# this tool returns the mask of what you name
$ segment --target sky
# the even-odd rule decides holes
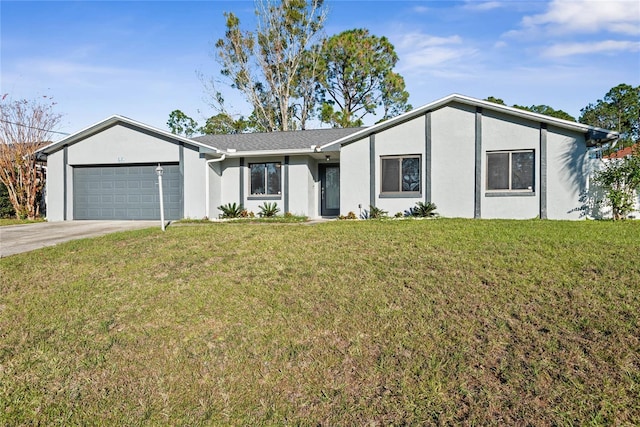
[[[354,28],[366,28],[374,35],[387,37],[394,46],[399,57],[395,70],[404,77],[411,104],[418,107],[453,93],[484,99],[491,96],[503,99],[509,105],[548,105],[578,118],[582,108],[603,98],[610,89],[622,83],[640,86],[640,2],[623,0],[397,1],[388,0],[366,1],[324,0],[329,11],[323,32],[329,36]],[[214,113],[203,80],[220,79],[220,66],[215,60],[215,42],[225,35],[225,12],[232,12],[240,18],[241,27],[247,30],[255,29],[254,1],[2,1],[0,5],[0,95],[8,94],[11,99],[37,99],[43,96],[54,97],[56,112],[63,114],[58,136],[79,131],[116,113],[164,130],[171,110],[179,109],[202,124]],[[219,83],[231,112],[248,116],[251,110],[235,90]],[[366,116],[365,125],[374,124],[380,117]]]

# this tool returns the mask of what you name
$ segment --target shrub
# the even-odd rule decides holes
[[[363,219],[379,219],[386,218],[388,213],[388,212],[381,209],[370,204],[369,209],[369,211],[365,210],[362,215]]]
[[[341,220],[353,220],[357,219],[357,218],[356,214],[352,211],[349,211],[347,215],[346,216],[342,215],[341,214],[338,218]]]
[[[225,205],[219,206],[216,208],[222,212],[222,218],[237,218],[241,216],[244,210],[243,205],[234,203],[229,203]]]
[[[8,192],[4,184],[0,181],[0,218],[16,218],[15,211],[9,199]]]
[[[272,203],[264,202],[263,205],[259,206],[260,211],[259,214],[260,217],[267,217],[267,218],[276,216],[277,214],[280,210],[277,206],[277,203],[275,202]]]
[[[434,203],[430,202],[424,203],[426,202],[417,202],[415,207],[410,208],[410,214],[415,217],[435,217],[439,215],[434,211],[438,208]]]
[[[240,217],[245,218],[254,218],[255,216],[254,212],[252,211],[248,211],[245,209],[243,209],[240,214]]]

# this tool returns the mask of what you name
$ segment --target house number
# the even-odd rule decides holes
[[[118,157],[117,160],[120,164],[121,163],[125,161],[124,157]]]

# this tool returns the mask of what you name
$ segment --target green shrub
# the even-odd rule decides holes
[[[5,185],[0,181],[0,218],[15,218],[15,211],[10,201],[7,189]]]
[[[438,208],[434,203],[430,202],[424,203],[426,202],[417,202],[415,207],[410,208],[409,213],[410,211],[411,216],[418,217],[436,217],[439,215],[434,211]]]
[[[219,206],[216,208],[222,212],[222,218],[237,218],[241,216],[244,210],[243,205],[234,203],[228,203],[224,205]]]
[[[386,218],[388,213],[387,211],[382,210],[382,209],[372,205],[369,205],[369,211],[365,210],[363,214],[363,219],[379,219]]]
[[[260,217],[266,217],[268,218],[276,216],[279,211],[280,213],[280,209],[277,206],[276,202],[271,203],[267,202],[264,202],[263,205],[259,206],[260,211],[259,214]]]

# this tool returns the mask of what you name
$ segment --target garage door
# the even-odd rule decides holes
[[[74,219],[97,220],[147,220],[160,218],[158,180],[155,170],[158,165],[137,165],[128,166],[75,167],[73,173],[73,195]],[[162,165],[164,170],[163,179],[163,193],[165,218],[169,220],[182,218],[182,182],[179,165]]]

